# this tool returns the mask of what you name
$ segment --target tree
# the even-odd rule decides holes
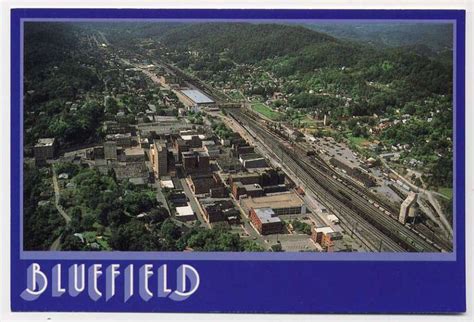
[[[126,211],[133,215],[137,215],[143,212],[147,212],[153,207],[157,205],[156,197],[153,193],[129,191],[123,199],[123,204]]]
[[[84,245],[81,241],[81,240],[78,236],[74,236],[71,232],[66,234],[65,233],[61,241],[61,250],[66,251],[78,251],[83,250]]]
[[[73,207],[70,211],[70,214],[71,220],[69,224],[73,232],[80,232],[83,230],[82,223],[82,212],[81,208],[76,206],[77,207]]]
[[[300,232],[304,233],[308,235],[311,235],[311,225],[308,224],[295,219],[291,223],[294,229]]]
[[[107,216],[107,220],[110,226],[113,227],[119,227],[127,223],[131,218],[124,213],[121,209],[116,209],[109,212],[108,212]]]
[[[149,214],[149,217],[153,223],[159,223],[165,221],[165,219],[169,218],[169,213],[166,208],[162,207],[157,208],[153,209],[152,209]]]
[[[93,226],[96,222],[96,218],[94,215],[90,214],[87,214],[83,216],[82,221],[82,228],[84,231],[88,231],[93,230]]]
[[[276,243],[278,244],[274,244],[271,246],[271,250],[274,252],[282,252],[283,250],[281,244],[282,243]]]
[[[161,245],[159,239],[153,232],[148,230],[144,224],[138,220],[132,219],[127,223],[119,227],[112,230],[112,235],[109,242],[113,249],[124,251],[157,251],[161,250]]]

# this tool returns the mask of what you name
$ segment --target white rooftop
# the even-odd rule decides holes
[[[181,92],[195,103],[198,104],[205,104],[214,103],[214,101],[199,90],[181,90]]]
[[[166,188],[173,189],[174,187],[173,181],[171,180],[161,180],[160,183],[162,188]]]
[[[191,205],[190,207],[189,202],[187,206],[177,207],[176,208],[176,216],[189,216],[194,215],[194,210],[193,212]]]
[[[181,137],[183,140],[188,141],[192,140],[193,135],[194,136],[197,136],[202,140],[206,138],[206,136],[202,134],[185,134],[183,135],[182,133]]]
[[[204,140],[206,141],[202,141],[202,145],[205,146],[215,145],[215,142],[212,140]]]
[[[325,226],[327,227],[321,227],[315,228],[315,231],[319,233],[320,232],[326,234],[333,233],[334,231],[331,227]]]
[[[275,215],[274,211],[270,208],[257,208],[256,210],[255,208],[255,213],[262,223],[266,223],[281,222],[280,218]]]
[[[36,146],[52,146],[54,143],[55,139],[53,138],[40,138],[37,143]]]
[[[327,214],[327,219],[333,222],[339,222],[339,218],[335,215],[333,214],[329,214],[328,216]]]

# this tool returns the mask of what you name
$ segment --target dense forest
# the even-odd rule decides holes
[[[63,219],[55,207],[54,202],[54,193],[52,187],[50,174],[48,169],[39,169],[25,164],[23,173],[24,175],[24,188],[23,195],[24,209],[23,207],[24,247],[25,250],[47,250],[56,238],[61,235],[65,227]]]
[[[96,140],[101,134],[99,130],[100,123],[103,118],[103,104],[94,95],[102,90],[103,83],[100,74],[103,64],[99,54],[92,56],[89,48],[85,48],[80,40],[82,36],[81,32],[75,25],[63,23],[25,23],[24,86],[25,96],[24,100],[25,116],[24,124],[25,132],[25,146],[31,146],[41,137],[55,137],[63,144],[73,144]],[[64,108],[73,105],[78,106],[71,109]]]
[[[338,24],[332,23],[310,23],[303,25],[310,29],[328,34],[338,38],[363,42],[372,44],[377,46],[400,47],[416,48],[417,46],[421,46],[425,48],[425,53],[435,54],[437,52],[442,52],[448,50],[452,50],[453,44],[453,25],[449,23],[440,24],[426,23],[354,23],[346,24],[342,23]]]

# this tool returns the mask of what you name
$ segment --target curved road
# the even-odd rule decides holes
[[[52,177],[55,196],[55,206],[58,211],[65,220],[67,225],[71,220],[71,217],[67,214],[59,203],[60,195],[58,180],[56,172],[54,168],[54,166],[52,166],[52,171],[53,175]],[[60,246],[60,239],[62,235],[61,235],[51,244],[50,249],[50,251],[55,251],[59,250]]]

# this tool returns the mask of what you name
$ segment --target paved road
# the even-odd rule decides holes
[[[447,218],[446,215],[441,208],[438,202],[434,197],[434,195],[432,191],[424,189],[413,184],[408,180],[404,177],[399,174],[387,164],[387,163],[383,158],[379,158],[384,166],[400,178],[400,180],[407,184],[411,188],[415,191],[427,197],[427,201],[431,204],[436,211],[438,216],[443,224],[441,225],[437,224],[444,230],[448,232],[452,237],[453,231],[452,227]]]
[[[189,200],[189,202],[198,219],[201,223],[201,226],[209,228],[211,228],[210,224],[206,222],[204,218],[200,207],[194,195],[190,189],[187,183],[185,178],[181,179],[180,180],[181,184],[185,193]]]
[[[250,222],[247,216],[243,214],[241,215],[242,221],[241,226],[244,231],[250,236],[246,238],[249,238],[256,242],[259,245],[265,249],[268,250],[270,249],[270,245],[264,240],[264,236],[260,235],[255,228]],[[243,213],[242,210],[241,213]]]
[[[53,183],[55,195],[55,205],[58,211],[65,220],[67,224],[68,223],[71,221],[71,217],[67,214],[59,203],[60,198],[60,194],[58,180],[56,172],[53,166],[53,175],[52,180],[53,178]]]
[[[58,180],[56,172],[53,165],[52,169],[53,175],[52,177],[55,196],[55,206],[58,211],[65,220],[67,225],[71,220],[71,217],[67,214],[59,203],[60,195]],[[56,251],[60,249],[60,239],[62,235],[61,235],[51,244],[50,249],[50,251]]]
[[[155,182],[156,194],[156,198],[159,203],[165,208],[167,209],[171,216],[171,212],[169,208],[168,204],[160,186],[159,180],[157,180],[156,184]]]
[[[444,226],[444,227],[448,232],[451,237],[453,236],[453,231],[452,227],[450,223],[447,219],[438,201],[429,190],[427,193],[428,199],[433,206],[442,222]]]
[[[312,241],[309,235],[303,234],[275,234],[273,235],[269,235],[265,236],[266,241],[267,240],[269,245],[273,245],[279,243],[280,243],[284,251],[293,252],[297,252],[303,250],[309,251],[310,250],[316,250],[317,248],[316,244]]]
[[[53,243],[52,243],[50,247],[50,251],[56,251],[60,250],[60,240],[62,235],[59,236],[59,237],[55,239]]]

